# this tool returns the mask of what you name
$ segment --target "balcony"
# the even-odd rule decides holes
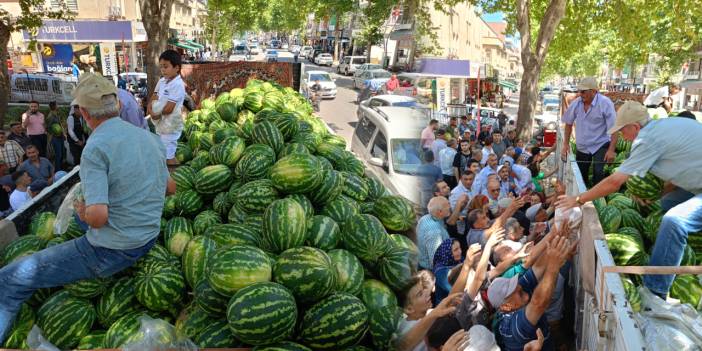
[[[702,79],[702,77],[699,70],[695,71],[688,71],[687,74],[684,75],[684,79],[692,79],[690,80],[698,79]]]

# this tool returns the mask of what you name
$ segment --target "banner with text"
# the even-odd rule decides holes
[[[102,72],[103,76],[110,77],[114,76],[118,74],[117,58],[117,54],[115,46],[115,43],[110,42],[108,43],[100,43],[100,52],[102,68]]]
[[[436,90],[437,98],[436,96],[437,106],[438,111],[446,111],[449,97],[450,97],[450,78],[440,77],[436,79],[437,83],[436,84],[437,88]]]
[[[68,44],[44,44],[41,51],[43,66],[45,72],[54,73],[70,73],[72,69],[73,52],[72,45]]]

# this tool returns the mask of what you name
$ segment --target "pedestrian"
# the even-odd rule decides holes
[[[29,108],[22,116],[22,125],[26,130],[32,144],[37,147],[41,156],[46,158],[47,144],[47,137],[45,123],[45,116],[39,110],[39,104],[35,101],[30,101]]]
[[[702,124],[686,118],[670,118],[651,120],[646,108],[638,102],[628,101],[620,107],[613,127],[608,130],[612,135],[620,131],[625,140],[634,141],[629,157],[618,167],[617,171],[589,190],[576,196],[560,196],[556,206],[563,208],[575,207],[617,191],[632,176],[644,177],[649,172],[664,181],[666,190],[661,200],[661,207],[664,213],[650,257],[649,266],[678,266],[681,261],[689,234],[702,231],[702,154],[702,150],[697,145],[702,138]],[[655,294],[665,299],[675,277],[674,275],[644,275],[643,284]],[[648,202],[639,200],[643,205]]]
[[[26,150],[27,159],[18,167],[18,170],[23,170],[27,171],[33,180],[43,179],[52,185],[55,170],[53,164],[46,158],[39,156],[38,148],[34,145],[30,145]]]
[[[458,124],[459,134],[460,136],[464,136],[466,132],[466,131],[471,132],[471,129],[468,123],[468,116],[464,115],[460,118],[459,126]]]
[[[176,165],[177,161],[175,157],[177,142],[181,135],[183,128],[183,120],[181,115],[181,111],[185,96],[185,89],[183,81],[180,75],[180,71],[182,67],[182,63],[180,55],[175,50],[166,50],[159,57],[159,64],[162,77],[157,84],[149,106],[149,114],[154,124],[156,132],[160,137],[162,142],[166,149],[166,157],[168,165]]]
[[[39,195],[43,190],[49,186],[47,182],[43,180],[39,179],[40,180],[34,180],[29,184],[28,188],[28,192],[30,196],[32,199]]]
[[[500,130],[495,130],[492,135],[492,147],[493,151],[498,157],[498,159],[501,159],[505,152],[508,146],[506,143]]]
[[[57,171],[62,169],[65,156],[65,148],[64,144],[65,140],[65,134],[61,118],[58,114],[58,108],[56,102],[50,102],[49,105],[50,110],[46,119],[46,123],[49,127],[50,134],[50,143],[53,154],[54,169]]]
[[[419,254],[418,261],[420,269],[427,269],[431,270],[433,267],[433,258],[436,251],[440,244],[449,237],[444,220],[451,215],[451,209],[449,204],[449,200],[444,197],[434,197],[428,203],[427,207],[428,213],[420,218],[417,225],[417,243]]]
[[[127,82],[124,78],[123,76],[119,75],[117,77],[117,85],[118,89],[127,89]]]
[[[77,64],[78,60],[74,58],[72,61],[72,75],[77,81],[78,79],[80,74],[80,70]]]
[[[312,103],[313,109],[316,113],[320,111],[320,106],[321,94],[322,88],[319,79],[316,79],[313,84],[310,88],[310,99]]]
[[[447,182],[451,188],[455,187],[457,183],[456,177],[455,177],[453,164],[455,159],[458,152],[456,148],[457,146],[456,139],[452,138],[447,142],[447,146],[439,152],[439,166],[442,171],[443,180]]]
[[[25,153],[21,146],[14,140],[7,140],[5,132],[0,131],[0,160],[4,161],[4,166],[7,167],[7,171],[11,173],[15,171],[18,165],[22,163]]]
[[[429,122],[428,126],[423,129],[421,133],[421,145],[424,150],[431,150],[431,147],[436,137],[434,133],[438,128],[439,123],[437,119],[433,119]]]
[[[592,185],[599,183],[605,176],[604,169],[605,163],[613,162],[616,155],[615,149],[617,142],[617,132],[608,136],[608,131],[614,126],[616,115],[614,105],[610,99],[598,92],[598,84],[594,78],[584,78],[578,85],[579,97],[574,100],[567,110],[562,119],[565,124],[565,131],[561,156],[562,160],[566,160],[567,154],[570,149],[570,140],[574,124],[576,125],[576,160],[581,174],[585,183],[589,185],[589,168],[593,166],[593,174]]]
[[[79,108],[75,99],[72,101],[72,108],[67,119],[68,141],[69,147],[73,160],[74,165],[79,165],[80,163],[82,152],[88,135],[83,131],[86,129],[84,125],[85,123],[81,117]]]
[[[453,160],[453,174],[455,181],[456,185],[460,179],[462,174],[466,172],[468,169],[472,154],[471,155],[470,142],[464,139],[460,143],[460,152],[457,152]]]
[[[32,179],[28,172],[23,170],[17,170],[12,175],[12,180],[15,184],[15,188],[12,192],[9,199],[12,210],[16,211],[29,201],[32,199],[28,191],[28,187],[31,183]],[[2,335],[0,332],[0,339],[2,339]],[[2,325],[2,321],[0,319],[0,325]],[[2,331],[1,327],[0,331]]]
[[[143,110],[139,105],[133,94],[128,91],[124,89],[118,88],[118,97],[120,104],[120,116],[123,120],[132,124],[140,128],[148,130],[148,124],[143,114]]]
[[[394,91],[398,88],[400,84],[396,74],[392,74],[390,78],[386,83],[386,89],[388,94],[394,94]]]
[[[152,133],[134,127],[118,118],[119,112],[116,87],[101,76],[86,73],[82,75],[73,93],[80,107],[81,113],[86,122],[94,131],[85,148],[80,173],[84,201],[74,201],[74,207],[80,219],[89,224],[89,229],[85,235],[34,253],[22,259],[16,260],[0,269],[0,279],[3,283],[0,293],[0,343],[3,343],[21,306],[37,289],[59,287],[78,281],[109,277],[131,266],[153,246],[158,237],[165,193],[175,191],[174,182],[168,178],[164,147]]]
[[[672,96],[677,95],[681,90],[679,85],[672,83],[668,83],[659,88],[654,90],[648,95],[644,101],[644,105],[648,108],[661,108],[665,109],[666,113],[670,113],[672,109]]]
[[[483,143],[482,153],[481,166],[485,166],[486,163],[489,155],[493,155],[497,156],[498,155],[494,152],[493,145],[493,141],[492,137],[487,137]]]
[[[30,139],[25,132],[21,122],[12,122],[10,125],[10,133],[7,139],[17,142],[24,150],[28,146],[32,144]]]
[[[437,129],[436,137],[431,146],[431,151],[433,152],[435,159],[434,163],[436,166],[440,166],[439,161],[439,155],[440,151],[447,147],[447,139],[446,132],[443,128]]]

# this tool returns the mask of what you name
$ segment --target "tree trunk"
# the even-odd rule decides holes
[[[169,33],[168,31],[172,7],[174,0],[140,0],[140,5],[142,20],[148,38],[148,42],[144,59],[145,70],[147,74],[147,81],[148,95],[151,96],[160,77],[160,71],[158,65],[158,59],[161,53],[166,50]]]
[[[541,67],[524,67],[524,71],[521,82],[519,97],[519,101],[517,121],[517,134],[518,138],[526,141],[531,140],[533,128],[533,116],[536,108],[538,97],[538,83]]]
[[[7,45],[10,38],[10,33],[8,29],[5,25],[0,24],[0,57],[4,59],[0,59],[0,128],[3,128],[5,123],[6,111],[7,111],[11,93],[8,68],[6,58],[9,57],[7,50]]]

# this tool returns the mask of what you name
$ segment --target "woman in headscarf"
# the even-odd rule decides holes
[[[449,273],[453,267],[460,264],[463,262],[464,258],[459,240],[452,238],[444,240],[434,254],[433,263],[433,269],[436,279],[436,286],[434,298],[434,305],[436,305],[446,298],[452,287],[448,280]]]

